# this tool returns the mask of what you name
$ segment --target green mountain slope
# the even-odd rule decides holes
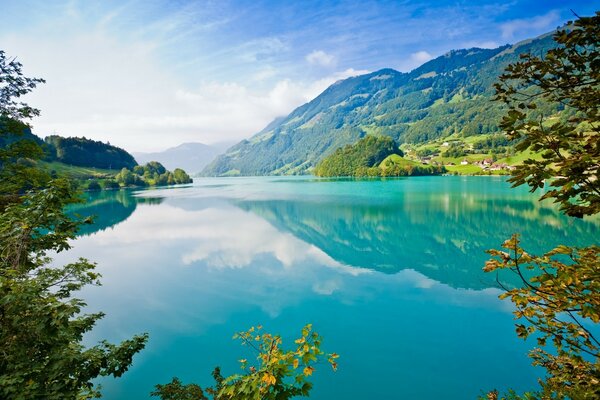
[[[249,175],[300,174],[310,172],[319,161],[339,147],[353,143],[368,134],[391,136],[399,143],[421,143],[455,134],[469,136],[498,132],[497,122],[502,114],[501,105],[490,101],[493,95],[493,84],[508,64],[516,61],[521,53],[533,52],[540,55],[556,45],[550,33],[534,39],[493,49],[476,48],[452,51],[425,64],[408,73],[401,73],[392,69],[386,69],[337,82],[312,101],[298,108],[286,117],[274,121],[262,131],[232,147],[203,170],[204,175]]]

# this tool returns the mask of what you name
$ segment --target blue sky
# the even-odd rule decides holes
[[[439,1],[230,1],[152,0],[110,1],[0,0],[0,48],[23,63],[26,75],[43,77],[48,81],[28,97],[27,101],[42,110],[42,116],[32,121],[35,132],[43,136],[54,132],[67,136],[84,136],[113,143],[133,152],[159,150],[190,141],[209,143],[241,140],[257,132],[275,117],[286,114],[317,95],[337,79],[384,68],[407,71],[452,49],[474,47],[495,47],[545,33],[573,18],[570,8],[580,15],[592,15],[596,1],[519,0]]]

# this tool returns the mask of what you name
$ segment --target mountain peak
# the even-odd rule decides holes
[[[404,73],[388,68],[336,82],[311,101],[297,108],[285,118],[277,119],[256,135],[239,143],[220,156],[202,172],[207,175],[256,175],[301,174],[309,172],[322,159],[338,148],[353,143],[368,134],[389,136],[399,143],[422,143],[457,134],[464,136],[499,133],[498,121],[502,113],[499,104],[491,101],[494,93],[493,84],[504,71],[505,65],[519,60],[519,53],[529,52],[539,54],[557,44],[547,35],[514,46],[506,45],[494,49],[474,48],[454,50],[427,62],[409,73]]]

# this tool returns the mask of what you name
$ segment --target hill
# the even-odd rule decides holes
[[[259,133],[233,146],[204,169],[203,175],[258,175],[301,174],[310,172],[318,162],[338,148],[351,144],[368,134],[389,136],[401,144],[419,145],[455,135],[462,138],[499,133],[497,122],[502,114],[502,105],[490,101],[494,95],[493,84],[509,63],[517,61],[520,53],[542,54],[556,45],[550,33],[537,38],[493,49],[473,48],[453,51],[428,62],[408,73],[386,69],[336,82],[312,101],[299,107],[286,117],[275,120]]]
[[[138,163],[143,164],[152,161],[157,161],[161,163],[168,169],[172,170],[177,168],[181,168],[189,172],[194,173],[200,172],[207,165],[216,158],[216,156],[225,151],[226,147],[218,145],[208,145],[200,143],[184,143],[180,145],[160,152],[145,153],[139,152],[133,154]]]
[[[45,138],[49,153],[48,158],[52,161],[56,161],[70,165],[84,167],[91,167],[105,169],[112,169],[131,168],[135,167],[137,163],[131,154],[121,148],[110,145],[110,144],[79,137],[69,137],[67,138],[56,135],[52,135]]]
[[[171,172],[160,163],[155,161],[149,161],[143,165],[138,165],[133,156],[124,150],[106,143],[85,138],[73,137],[67,138],[55,135],[49,136],[44,140],[32,133],[29,127],[24,127],[23,131],[17,134],[11,133],[0,134],[0,148],[10,150],[11,147],[27,145],[29,141],[40,147],[44,154],[39,155],[44,159],[36,160],[22,160],[27,163],[36,163],[52,177],[66,177],[82,188],[90,190],[111,189],[116,189],[120,187],[133,187],[160,186],[191,183],[192,179],[183,169],[175,168]]]
[[[388,137],[368,135],[354,144],[347,145],[336,150],[332,154],[325,158],[316,166],[314,171],[317,176],[333,177],[348,176],[363,176],[368,175],[368,169],[377,166],[387,157],[391,155],[397,155],[401,156],[402,154],[394,140]]]

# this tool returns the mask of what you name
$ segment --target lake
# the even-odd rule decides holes
[[[234,333],[262,323],[268,332],[280,333],[290,345],[307,322],[324,337],[323,350],[341,354],[337,373],[324,363],[315,370],[311,399],[474,399],[486,390],[514,388],[519,391],[536,388],[540,370],[532,368],[526,352],[535,344],[515,337],[511,303],[499,300],[494,276],[482,272],[487,249],[496,248],[514,232],[522,234],[524,247],[535,254],[559,244],[586,245],[600,238],[599,219],[577,220],[561,216],[550,202],[540,202],[524,188],[511,189],[502,177],[422,177],[382,180],[329,180],[306,177],[263,177],[259,178],[200,178],[191,186],[164,189],[86,194],[89,203],[72,210],[83,215],[96,214],[96,225],[85,227],[69,252],[59,254],[54,261],[61,264],[81,256],[97,262],[104,286],[87,288],[79,295],[88,301],[88,312],[101,310],[108,314],[85,339],[89,344],[104,339],[117,342],[137,333],[149,332],[148,347],[135,357],[133,367],[120,379],[101,379],[105,399],[148,399],[155,383],[167,383],[175,375],[187,383],[212,384],[211,372],[218,364],[225,375],[240,372],[238,358],[255,359],[250,350],[231,339]],[[505,275],[507,284],[517,283],[513,276]]]

